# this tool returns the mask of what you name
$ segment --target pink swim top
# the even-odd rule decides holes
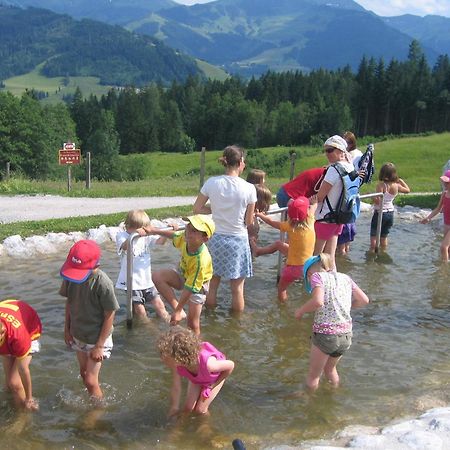
[[[450,225],[450,197],[448,197],[444,195],[443,202],[443,208],[444,224],[446,225]]]
[[[218,360],[224,360],[226,359],[225,355],[208,342],[202,342],[200,351],[199,356],[199,366],[197,375],[193,374],[183,366],[177,366],[177,373],[181,376],[188,378],[192,383],[207,386],[214,383],[218,378],[220,376],[220,372],[209,372],[207,368],[207,362],[209,357],[214,356]]]

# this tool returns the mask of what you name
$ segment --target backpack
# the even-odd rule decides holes
[[[343,188],[335,209],[333,209],[327,195],[323,201],[326,201],[329,211],[323,218],[318,220],[328,223],[343,224],[354,223],[359,215],[360,211],[360,204],[359,193],[360,179],[357,171],[347,172],[341,164],[337,163],[330,165],[327,170],[334,168],[338,173],[342,181]]]
[[[365,175],[360,181],[360,185],[366,183],[370,183],[372,178],[375,171],[374,163],[373,158],[373,153],[375,149],[373,144],[371,143],[367,145],[366,152],[362,155],[359,161],[358,166],[359,170],[365,171]]]

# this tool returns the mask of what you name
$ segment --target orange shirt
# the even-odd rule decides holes
[[[303,265],[305,261],[313,255],[315,243],[314,217],[308,216],[307,220],[308,226],[307,228],[299,228],[293,229],[288,221],[281,222],[280,227],[280,231],[287,232],[289,245],[287,260],[286,265]]]
[[[27,356],[31,348],[31,342],[39,338],[42,330],[41,322],[38,315],[34,309],[24,301],[9,299],[0,302],[0,319],[6,329],[6,335],[2,342],[0,342],[0,355],[9,355],[20,358]]]

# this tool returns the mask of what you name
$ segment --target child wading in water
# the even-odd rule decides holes
[[[279,245],[280,251],[287,248],[287,259],[286,266],[283,268],[278,286],[278,299],[283,302],[288,299],[287,290],[288,286],[303,276],[303,265],[308,258],[312,256],[315,244],[314,219],[314,215],[316,204],[310,205],[309,200],[305,197],[301,196],[288,203],[288,221],[280,222],[273,219],[261,213],[256,213],[256,216],[271,226],[284,232],[287,232],[289,244],[280,242],[261,248],[256,248],[255,251],[257,255],[273,253],[272,248]]]
[[[162,230],[149,225],[137,230],[141,235],[150,234],[164,236],[173,240],[173,245],[181,251],[181,258],[178,269],[164,269],[154,272],[153,279],[158,290],[161,294],[170,304],[178,303],[171,318],[171,323],[176,324],[186,316],[183,310],[184,305],[188,303],[187,324],[196,334],[200,334],[200,317],[202,309],[213,273],[211,256],[205,244],[214,233],[215,229],[214,223],[209,216],[199,214],[185,218],[188,222],[184,231]],[[178,302],[174,290],[181,290],[181,294]]]
[[[380,168],[379,179],[380,181],[377,185],[376,192],[384,192],[384,197],[383,204],[380,205],[381,200],[377,197],[374,198],[374,213],[371,221],[370,238],[370,251],[376,251],[376,235],[379,211],[382,209],[382,213],[381,238],[380,242],[381,248],[385,249],[387,246],[387,237],[394,222],[394,207],[393,202],[398,193],[409,193],[410,189],[404,180],[398,177],[395,165],[391,163],[386,163]]]
[[[165,243],[166,238],[159,236],[147,236],[134,241],[133,248],[133,274],[132,293],[133,313],[142,320],[148,320],[145,304],[150,303],[155,310],[156,314],[164,320],[169,322],[170,316],[166,309],[152,280],[151,265],[151,257],[150,248],[155,245]],[[128,240],[129,236],[140,228],[151,224],[149,216],[144,210],[133,210],[128,212],[125,221],[125,225],[126,231],[119,232],[116,237],[116,245],[118,254],[121,258],[120,263],[120,271],[115,288],[122,290],[127,290],[127,260]],[[174,310],[178,304],[177,300],[167,299],[172,301],[171,306]]]
[[[444,186],[444,190],[441,195],[440,199],[436,207],[426,218],[421,221],[421,223],[425,224],[430,222],[432,218],[441,212],[443,212],[444,226],[444,237],[440,247],[442,261],[447,262],[450,260],[450,170],[447,170],[444,174],[440,179]]]
[[[344,274],[332,271],[333,265],[330,255],[322,253],[308,259],[304,265],[305,288],[308,293],[312,293],[312,298],[295,311],[295,317],[300,320],[305,313],[315,312],[311,341],[311,348],[309,370],[306,381],[307,387],[312,390],[317,390],[322,373],[324,373],[329,382],[334,386],[339,386],[339,377],[336,367],[341,357],[351,346],[352,334],[352,321],[350,313],[351,308],[362,307],[369,303],[369,298],[353,281],[350,277]]]
[[[201,414],[207,413],[210,405],[222,388],[226,378],[231,374],[234,368],[234,362],[226,359],[225,355],[208,342],[202,342],[191,330],[176,326],[161,336],[158,342],[158,347],[162,361],[172,370],[173,376],[170,400],[171,398],[169,417],[176,415],[179,411],[179,405],[181,394],[181,376],[189,379],[184,408],[184,412],[195,412]]]

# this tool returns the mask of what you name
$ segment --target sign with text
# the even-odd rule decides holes
[[[81,150],[79,149],[65,149],[65,148],[59,150],[59,165],[77,165],[81,163]]]

